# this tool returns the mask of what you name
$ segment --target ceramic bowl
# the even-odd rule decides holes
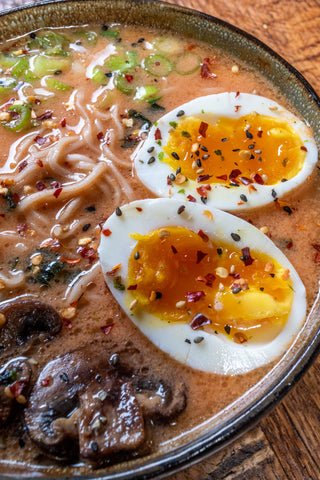
[[[120,23],[146,26],[176,32],[218,46],[243,61],[247,62],[265,76],[288,100],[296,110],[304,117],[314,130],[317,143],[320,144],[320,101],[315,92],[302,75],[272,50],[252,36],[237,28],[218,19],[196,11],[156,1],[138,0],[75,0],[37,3],[5,12],[0,15],[0,42],[42,27],[55,27],[82,24]],[[93,478],[107,480],[147,479],[167,475],[192,464],[217,451],[248,429],[272,408],[298,380],[316,356],[320,343],[319,301],[316,302],[294,346],[262,381],[251,390],[235,405],[231,405],[221,413],[170,444],[161,448],[149,456],[96,471],[93,475],[76,478]],[[23,468],[17,478],[34,478],[34,476],[24,477]]]

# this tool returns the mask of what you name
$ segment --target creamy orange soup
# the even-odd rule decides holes
[[[0,471],[4,473],[24,470],[71,474],[74,469],[83,472],[112,463],[154,452],[163,444],[190,430],[222,410],[256,384],[270,369],[271,365],[237,376],[220,376],[188,368],[171,359],[148,341],[120,308],[107,287],[100,269],[97,251],[103,222],[118,207],[133,200],[155,197],[141,183],[135,174],[130,156],[148,134],[148,129],[161,115],[196,97],[226,91],[254,93],[273,99],[288,107],[286,100],[261,75],[215,48],[195,41],[151,31],[115,26],[38,31],[1,47],[0,60],[0,127],[1,137],[0,236],[1,354],[2,358],[1,395],[3,407],[0,435]],[[319,245],[319,175],[317,171],[291,196],[261,209],[240,216],[264,231],[285,254],[297,270],[306,288],[309,310],[318,291]],[[50,328],[19,325],[19,304],[39,302],[52,307]],[[68,391],[72,390],[72,365],[80,365],[86,356],[88,371],[78,373],[73,380],[79,387],[72,393],[74,402],[58,415],[56,402],[64,382]],[[115,433],[117,418],[123,414],[120,403],[127,405],[131,398],[131,417],[128,425],[121,424],[122,436]],[[107,396],[107,410],[93,419],[89,410],[96,411],[97,394],[102,403]],[[47,363],[57,359],[61,362],[63,371],[57,370],[59,386]],[[110,418],[115,422],[111,428],[113,445],[105,446]],[[72,447],[68,453],[63,442],[66,438]],[[150,377],[156,386],[144,386]],[[20,363],[5,364],[21,356]],[[79,397],[84,417],[79,416]],[[107,367],[99,363],[104,356]],[[170,395],[176,396],[176,403],[169,399]],[[111,382],[119,380],[121,388]],[[116,389],[115,398],[109,398]],[[61,434],[64,440],[55,439]]]

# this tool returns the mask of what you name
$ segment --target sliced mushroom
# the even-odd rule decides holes
[[[139,402],[143,410],[144,415],[148,416],[157,420],[163,420],[172,418],[185,409],[186,405],[186,388],[184,383],[173,378],[168,383],[168,379],[165,381],[161,379],[159,380],[153,378],[143,377],[139,377],[133,380],[133,384],[138,402]]]
[[[4,315],[5,319],[5,323],[0,330],[0,344],[3,351],[10,350],[12,347],[21,346],[27,343],[32,343],[40,338],[44,340],[52,338],[61,330],[62,325],[62,321],[59,315],[54,308],[47,304],[38,301],[32,298],[21,297],[17,299],[0,304],[0,313]]]
[[[30,388],[30,380],[32,373],[32,368],[27,359],[21,357],[9,361],[0,371],[0,427],[6,424],[14,407],[25,404],[27,399],[27,394]]]
[[[81,405],[81,418],[79,426],[80,457],[92,460],[96,462],[109,457],[113,454],[126,451],[134,450],[141,446],[145,438],[143,417],[140,406],[136,399],[131,382],[122,382],[116,377],[110,376],[106,378],[106,383],[103,387],[95,385],[82,395],[80,399]]]
[[[63,356],[51,362],[43,369],[33,390],[25,414],[25,421],[31,438],[47,453],[59,458],[69,459],[77,456],[101,464],[105,462],[116,454],[136,450],[145,442],[144,415],[157,419],[165,420],[177,415],[186,407],[186,393],[184,383],[175,380],[173,372],[168,368],[164,379],[149,374],[150,369],[147,361],[139,350],[128,344],[126,349],[108,341],[92,343]]]

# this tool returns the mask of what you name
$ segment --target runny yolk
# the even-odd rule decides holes
[[[293,299],[293,291],[289,273],[274,260],[268,256],[247,248],[240,250],[229,244],[222,242],[215,245],[201,230],[197,233],[182,227],[168,227],[155,230],[145,235],[134,234],[137,243],[130,257],[128,265],[128,303],[138,312],[142,310],[168,322],[183,322],[188,324],[195,330],[204,329],[212,333],[225,333],[238,343],[242,343],[252,339],[258,342],[269,341],[281,331],[289,315]]]
[[[237,119],[221,118],[214,124],[209,124],[196,117],[185,117],[179,123],[171,122],[172,130],[164,150],[167,155],[163,160],[175,170],[180,166],[182,175],[188,178],[209,183],[243,183],[276,184],[294,177],[301,169],[305,160],[306,150],[300,137],[294,129],[285,121],[272,117],[252,113]]]

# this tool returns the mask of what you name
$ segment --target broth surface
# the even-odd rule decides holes
[[[141,60],[153,54],[172,59],[178,54],[154,53],[154,44],[167,38],[156,32],[127,27],[112,26],[105,27],[62,29],[54,32],[71,40],[63,47],[70,55],[50,51],[53,64],[35,68],[39,52],[47,52],[36,40],[44,37],[41,31],[1,47],[2,54],[23,58],[27,54],[32,56],[33,74],[43,68],[45,72],[41,79],[32,78],[32,68],[12,76],[12,66],[2,63],[3,77],[14,78],[15,88],[2,94],[1,105],[3,114],[17,101],[30,105],[32,128],[12,131],[0,126],[2,146],[0,156],[2,195],[0,199],[0,267],[1,297],[3,301],[25,295],[34,295],[57,310],[63,318],[63,328],[55,338],[30,348],[26,356],[33,359],[38,373],[50,361],[94,340],[110,339],[120,344],[130,340],[149,360],[151,366],[161,372],[169,361],[174,368],[177,377],[187,385],[187,406],[179,416],[167,424],[146,423],[146,443],[139,455],[151,452],[217,414],[259,382],[273,365],[269,365],[240,376],[220,376],[187,368],[169,358],[146,339],[121,309],[106,286],[99,265],[97,251],[103,222],[117,207],[134,200],[153,197],[135,175],[130,157],[141,141],[147,136],[146,119],[153,123],[163,114],[196,97],[227,91],[253,93],[270,98],[289,108],[285,99],[261,75],[215,48],[189,39],[170,37],[164,49],[194,54],[192,61],[198,56],[215,76],[201,74],[200,63],[193,73],[183,74],[173,71],[166,76],[151,74],[136,67],[124,68],[120,87],[107,59],[115,55],[122,56],[127,65],[132,61],[132,51]],[[263,208],[240,215],[244,219],[265,230],[277,246],[284,252],[299,274],[306,288],[309,311],[318,292],[319,197],[319,172],[317,168],[313,175],[289,197]],[[0,472],[5,473],[43,468],[43,472],[58,472],[62,475],[69,475],[75,470],[85,472],[93,467],[83,464],[64,467],[43,455],[28,437],[21,412],[1,430]],[[140,86],[152,86],[150,97],[136,99],[129,91],[137,80]],[[161,58],[155,68],[166,68],[166,62]],[[138,111],[138,116],[130,116],[130,110]],[[20,356],[18,348],[11,356]],[[71,62],[65,69],[65,60]],[[3,363],[7,358],[4,350]]]

